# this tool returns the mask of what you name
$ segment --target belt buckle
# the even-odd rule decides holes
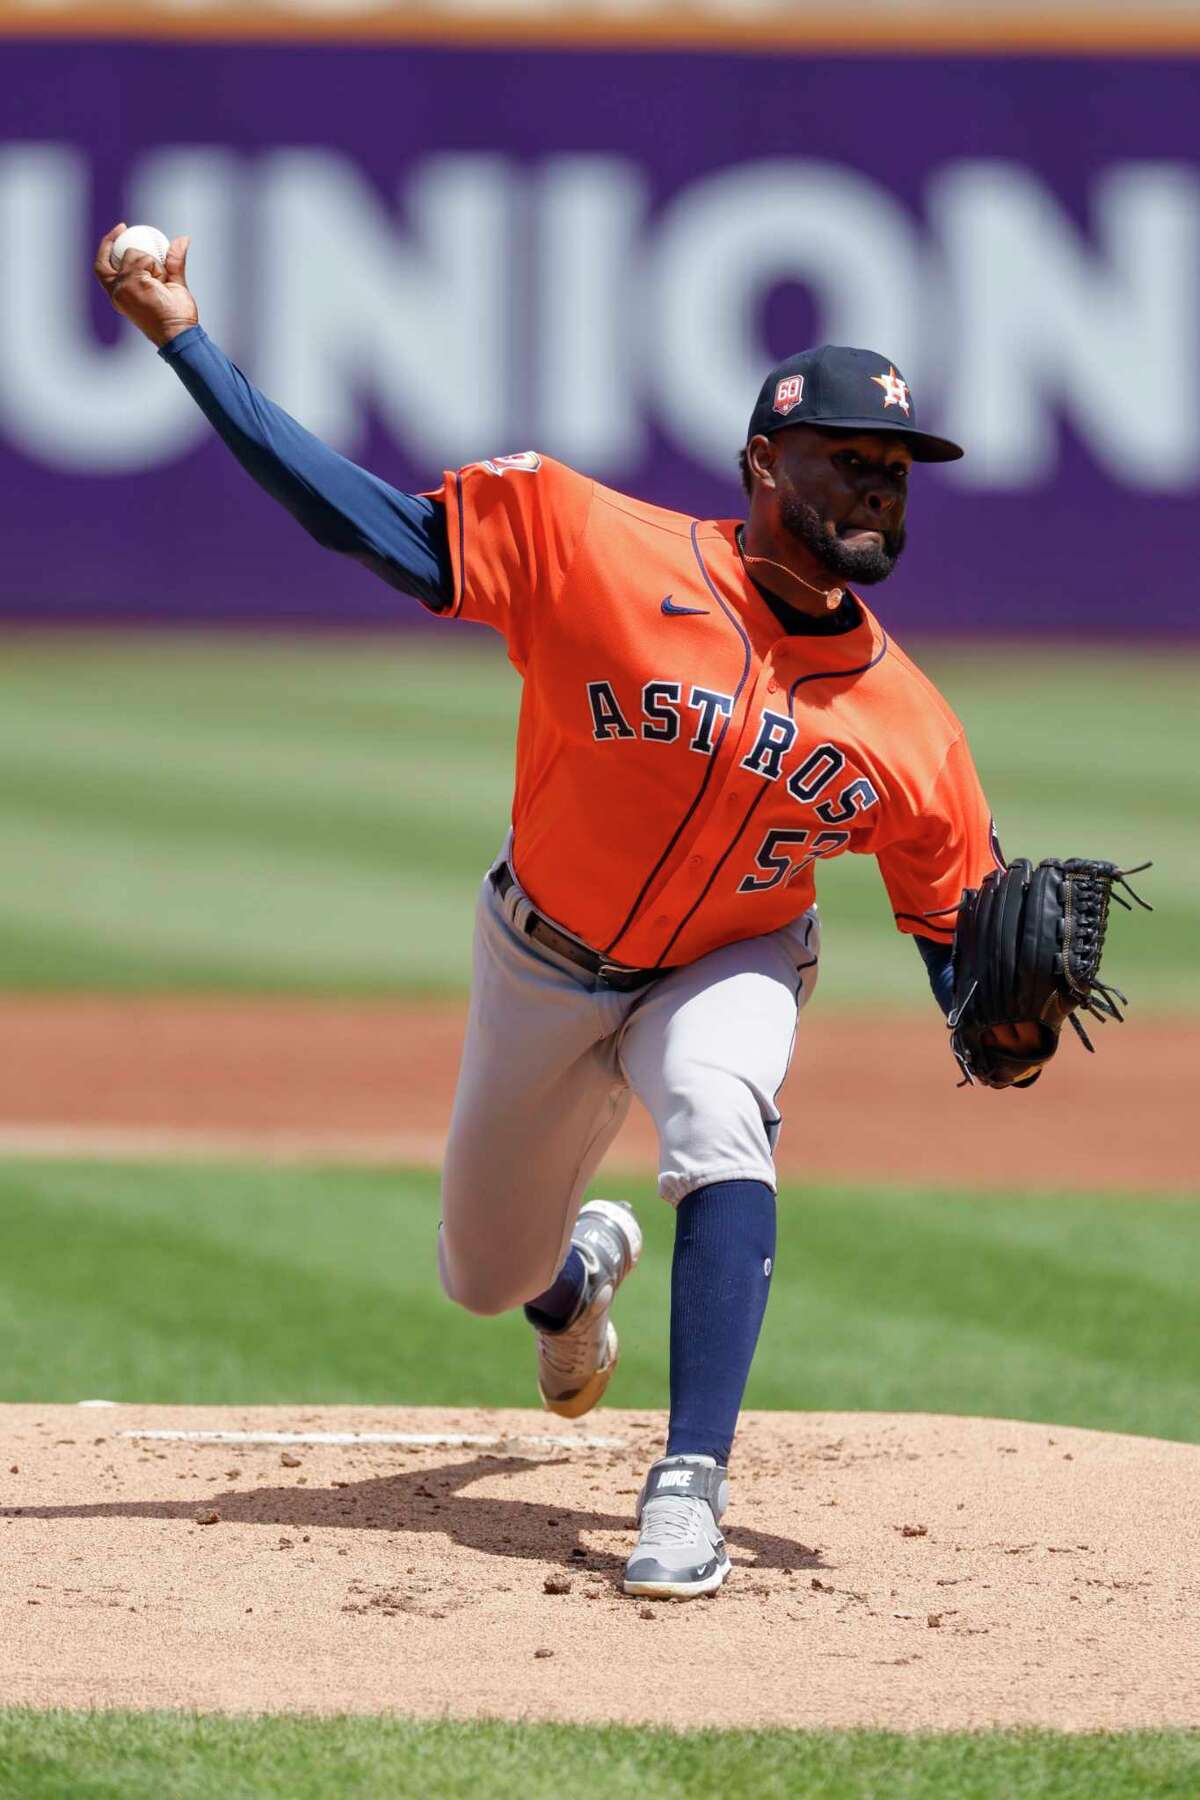
[[[596,974],[598,981],[616,991],[630,992],[648,984],[656,975],[657,971],[637,969],[601,962]]]

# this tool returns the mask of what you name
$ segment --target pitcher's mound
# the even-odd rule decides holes
[[[539,1412],[14,1406],[0,1408],[2,1702],[40,1705],[342,1711],[715,1725],[954,1727],[1023,1724],[1086,1728],[1195,1724],[1200,1717],[1200,1590],[1194,1545],[1200,1447],[1018,1423],[921,1416],[749,1414],[740,1433],[727,1526],[736,1574],[713,1601],[650,1605],[619,1594],[636,1488],[661,1444],[661,1414],[601,1411],[575,1427]]]

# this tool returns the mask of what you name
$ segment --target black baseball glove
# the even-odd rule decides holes
[[[953,953],[954,999],[949,1021],[952,1047],[967,1084],[979,1083],[996,1088],[1031,1086],[1058,1047],[1060,1031],[1068,1019],[1089,1052],[1093,1047],[1076,1012],[1121,1021],[1125,995],[1098,977],[1111,898],[1132,911],[1118,887],[1145,910],[1153,910],[1128,885],[1127,876],[1151,865],[1127,871],[1107,862],[1080,859],[1044,860],[1036,866],[1020,858],[1005,869],[989,872],[978,889],[965,889],[958,913]],[[1038,1045],[1027,1050],[999,1045],[992,1034],[1004,1027],[1037,1026]]]

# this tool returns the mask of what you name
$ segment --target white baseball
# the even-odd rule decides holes
[[[110,259],[114,267],[120,268],[125,253],[130,250],[151,256],[164,268],[170,241],[163,232],[150,225],[140,224],[128,227],[120,233],[110,248]]]

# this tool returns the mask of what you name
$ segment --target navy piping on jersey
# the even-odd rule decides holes
[[[825,679],[841,679],[859,675],[868,671],[877,665],[887,653],[890,646],[886,631],[880,626],[883,640],[877,653],[865,664],[847,669],[826,671],[818,671],[800,677],[791,685],[788,696],[789,714],[793,713],[795,694],[799,687],[813,681]]]
[[[466,598],[465,537],[465,523],[462,490],[462,474],[460,469],[456,474],[456,503],[458,515],[459,561],[459,595],[457,604],[453,605],[451,616],[458,617]]]
[[[933,932],[944,932],[953,936],[957,927],[953,924],[947,925],[936,923],[933,915],[896,912],[893,917],[898,921],[904,920],[921,925],[925,930]],[[941,910],[958,912],[958,906]]]
[[[894,917],[897,921],[904,920],[922,924],[932,931],[943,931],[954,934],[957,922],[948,925],[938,924],[937,920],[947,915],[957,915],[960,909],[961,901],[951,906],[940,909],[935,909],[923,914],[915,914],[899,912],[894,913]]]
[[[668,944],[653,966],[660,967],[682,931],[705,900],[722,868],[746,830],[758,805],[770,790],[764,785],[755,798],[726,849],[714,866],[708,881],[696,901],[677,927]],[[865,673],[881,661],[889,646],[885,631],[882,645],[877,653],[865,664],[848,669],[829,671],[819,671],[798,678],[790,687],[788,697],[789,715],[793,714],[795,691],[807,682],[823,679],[847,678]]]
[[[680,921],[666,946],[653,966],[661,967],[678,937],[704,902],[725,863],[744,834],[755,812],[769,790],[764,785],[753,799],[732,839],[714,866],[709,878],[693,905]]]
[[[750,669],[752,654],[750,640],[741,622],[720,594],[708,571],[698,544],[698,521],[693,521],[690,531],[692,549],[705,582],[721,610],[739,633],[744,647],[744,667],[736,688],[730,714],[725,717],[696,795],[665,848],[643,884],[618,932],[602,951],[605,956],[611,955],[616,945],[630,928],[649,890],[699,807],[715,769],[724,739],[736,709]]]

